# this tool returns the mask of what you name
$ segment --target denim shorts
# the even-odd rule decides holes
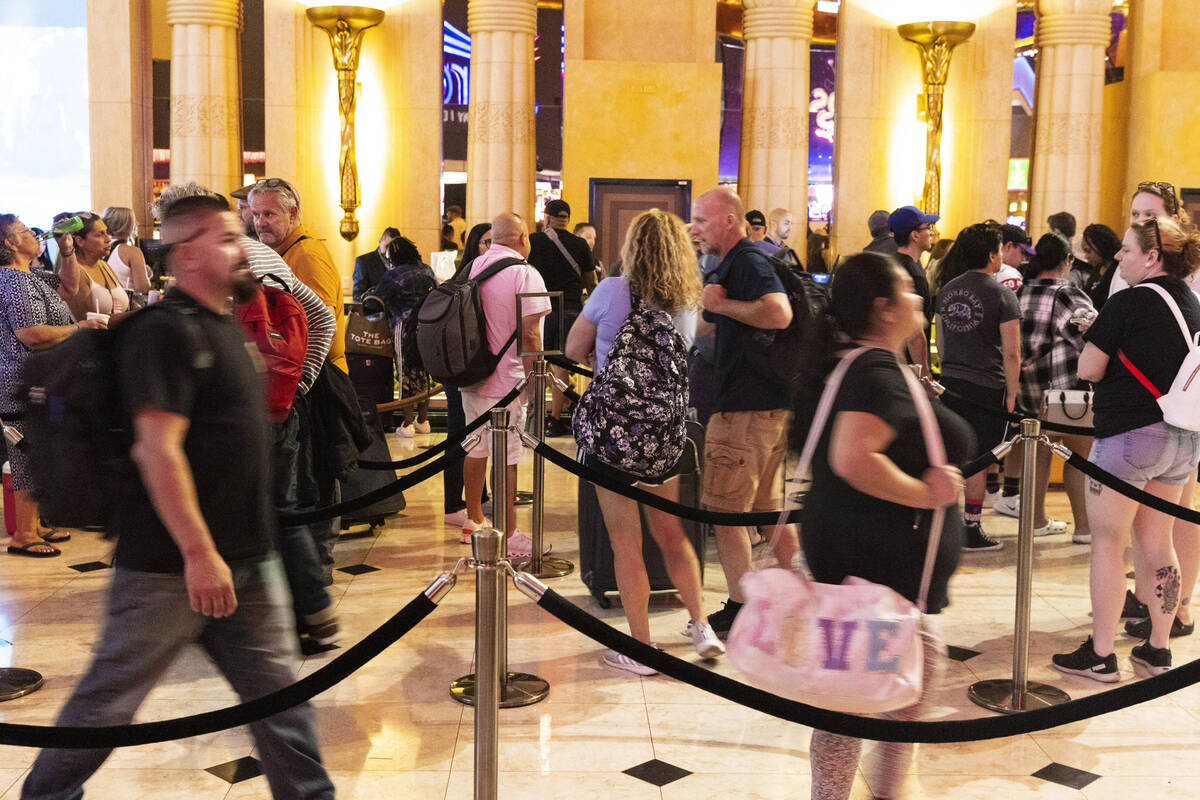
[[[1108,472],[1133,485],[1143,489],[1150,480],[1170,485],[1184,485],[1200,459],[1200,433],[1176,428],[1162,421],[1117,435],[1096,439],[1092,447],[1089,460]]]

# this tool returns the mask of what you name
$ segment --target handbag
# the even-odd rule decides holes
[[[345,337],[345,352],[359,355],[389,358],[394,358],[393,330],[384,314],[370,315],[363,312],[360,304],[355,304],[348,316]]]
[[[1055,424],[1090,428],[1094,426],[1093,394],[1092,390],[1074,389],[1048,389],[1043,394],[1042,406],[1038,417],[1044,422]]]
[[[767,568],[748,573],[740,580],[746,601],[736,617],[728,638],[728,656],[750,685],[802,703],[846,713],[882,713],[916,704],[923,687],[923,651],[921,625],[946,509],[933,511],[917,604],[911,602],[892,589],[854,576],[837,585],[814,582],[802,573],[780,568]],[[840,383],[851,363],[868,348],[863,347],[846,354],[827,380],[795,476],[806,480],[815,448],[830,414]],[[931,466],[945,465],[944,446],[928,399],[910,370],[901,369],[917,409]],[[775,532],[777,536],[786,518],[786,509]]]

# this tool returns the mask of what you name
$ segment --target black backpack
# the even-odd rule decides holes
[[[816,334],[817,321],[827,308],[829,301],[828,289],[814,280],[812,275],[804,270],[792,250],[785,247],[768,259],[787,295],[792,312],[792,321],[785,329],[770,329],[748,328],[744,341],[744,351],[748,364],[760,375],[772,381],[792,387],[803,372],[808,354],[807,344]]]
[[[523,259],[510,257],[499,260],[473,278],[468,278],[470,266],[465,266],[449,280],[433,289],[424,299],[414,314],[417,318],[416,339],[423,367],[435,381],[450,387],[466,387],[485,379],[495,371],[500,357],[516,340],[516,329],[497,355],[490,352],[487,340],[486,318],[480,291],[481,284],[502,270],[514,265],[526,263]]]
[[[23,369],[24,435],[33,483],[32,493],[40,514],[50,525],[68,527],[107,527],[115,510],[129,500],[129,489],[138,479],[137,470],[131,459],[132,429],[120,402],[118,354],[121,340],[134,316],[112,329],[81,329],[53,347],[28,353]],[[197,364],[211,363],[211,354],[203,344],[198,325],[189,317],[189,336],[200,345],[193,354]],[[163,313],[172,308],[186,317],[190,309],[179,308],[167,299],[138,311],[134,314]]]

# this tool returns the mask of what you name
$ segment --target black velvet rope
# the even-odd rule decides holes
[[[461,440],[488,422],[492,409],[505,407],[514,401],[520,393],[520,389],[513,389],[493,407],[474,420],[467,424],[465,428],[449,433],[447,439],[431,447],[422,453],[412,457],[395,461],[381,461],[359,460],[358,467],[363,469],[376,470],[391,470],[404,469],[418,465],[446,451],[452,444],[451,435]]]
[[[781,511],[749,513],[732,513],[703,510],[680,504],[627,484],[586,467],[544,443],[540,443],[533,449],[537,454],[566,471],[597,485],[643,504],[682,518],[705,523],[733,526],[772,525],[778,522]],[[788,522],[799,522],[801,511],[797,509],[790,511]]]
[[[466,453],[457,442],[450,451],[434,461],[384,486],[358,497],[330,506],[323,507],[304,512],[280,512],[278,518],[281,525],[292,526],[327,520],[368,507],[408,489],[442,472],[448,464],[464,458]]]
[[[964,479],[968,478],[976,474],[985,470],[993,464],[999,463],[999,460],[991,450],[987,450],[973,460],[961,466],[960,470]]]
[[[978,409],[990,415],[1000,417],[1010,422],[1018,423],[1023,419],[1032,417],[1028,415],[1004,411],[980,404],[947,388],[944,394],[958,401]],[[1042,429],[1061,433],[1090,436],[1094,436],[1094,427],[1076,426],[1054,423],[1046,421],[1039,421]]]
[[[1066,463],[1071,466],[1117,492],[1155,510],[1190,523],[1200,525],[1200,512],[1193,509],[1170,502],[1130,485],[1076,453],[1072,453]]]
[[[0,723],[0,744],[26,747],[76,749],[124,747],[180,739],[227,729],[263,719],[300,704],[329,689],[374,658],[418,624],[438,606],[422,592],[382,625],[344,653],[315,672],[289,686],[267,695],[228,708],[167,720],[127,725],[90,727],[56,727]]]
[[[1115,711],[1158,698],[1200,682],[1200,658],[1160,675],[1059,705],[1016,714],[963,720],[913,722],[867,717],[827,710],[783,698],[716,673],[640,642],[593,617],[552,590],[547,590],[538,603],[544,610],[584,635],[670,677],[739,704],[787,721],[842,735],[878,741],[922,743],[945,743],[987,740],[1040,731]]]
[[[578,364],[564,356],[556,355],[548,355],[545,357],[547,362],[566,369],[570,372],[589,378],[594,377],[594,371],[591,369]]]

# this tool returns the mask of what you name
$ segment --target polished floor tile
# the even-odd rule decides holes
[[[546,702],[500,712],[498,788],[500,798],[640,800],[774,800],[809,795],[809,729],[751,710],[661,675],[642,678],[602,665],[602,647],[558,622],[510,586],[508,593],[508,666],[543,677],[551,686]],[[462,568],[457,586],[425,621],[366,665],[314,700],[324,758],[342,800],[402,797],[417,800],[464,800],[472,796],[474,777],[474,711],[450,699],[450,682],[475,670],[475,583],[471,569]],[[904,798],[1126,800],[1135,796],[1200,799],[1200,686],[1152,702],[1047,731],[993,741],[918,746],[903,791]],[[111,560],[112,544],[93,533],[76,533],[59,560],[0,558],[0,666],[23,666],[44,673],[45,687],[31,695],[0,705],[1,722],[49,725],[91,658],[106,600],[110,570],[80,572],[71,566]],[[296,659],[298,675],[309,675],[339,656],[470,553],[442,523],[441,484],[437,478],[406,492],[407,510],[373,533],[340,540],[332,588],[344,638],[336,650]],[[931,696],[927,719],[952,720],[990,716],[966,697],[972,682],[1012,676],[1017,521],[985,512],[985,527],[1006,545],[995,553],[967,554],[951,585],[952,605],[937,622],[958,657]],[[89,797],[171,800],[257,800],[271,796],[264,777],[253,777],[231,785],[205,770],[257,754],[247,728],[116,751],[87,787]],[[1082,698],[1112,687],[1050,669],[1049,655],[1073,649],[1089,633],[1088,548],[1059,535],[1036,540],[1028,649],[1028,675]],[[186,649],[142,707],[138,721],[161,719],[220,708],[237,702],[234,693],[197,647]],[[573,477],[547,466],[545,534],[556,554],[578,565]],[[669,653],[696,663],[690,642],[680,634],[688,616],[674,595],[655,595],[649,614],[653,639]],[[576,572],[548,582],[559,594],[610,625],[628,631],[616,594],[610,610],[598,607]],[[0,745],[0,800],[15,798],[36,750]],[[724,579],[710,539],[704,591],[706,610],[715,610],[726,597]],[[1099,777],[1079,789],[1033,776],[1053,764]],[[660,787],[626,773],[639,765],[657,762],[679,769],[679,776]],[[1172,642],[1177,665],[1200,656],[1200,637],[1186,637]],[[1135,641],[1120,635],[1117,644],[1125,683],[1137,679],[1127,655]],[[416,442],[391,439],[395,456],[410,455],[436,437],[417,437]],[[1049,509],[1053,517],[1070,517],[1062,491],[1051,491]],[[870,777],[860,772],[851,797],[870,800]],[[739,677],[727,658],[708,666],[721,675]],[[520,488],[531,488],[529,457],[520,466]],[[532,509],[521,508],[517,524],[530,530]]]

